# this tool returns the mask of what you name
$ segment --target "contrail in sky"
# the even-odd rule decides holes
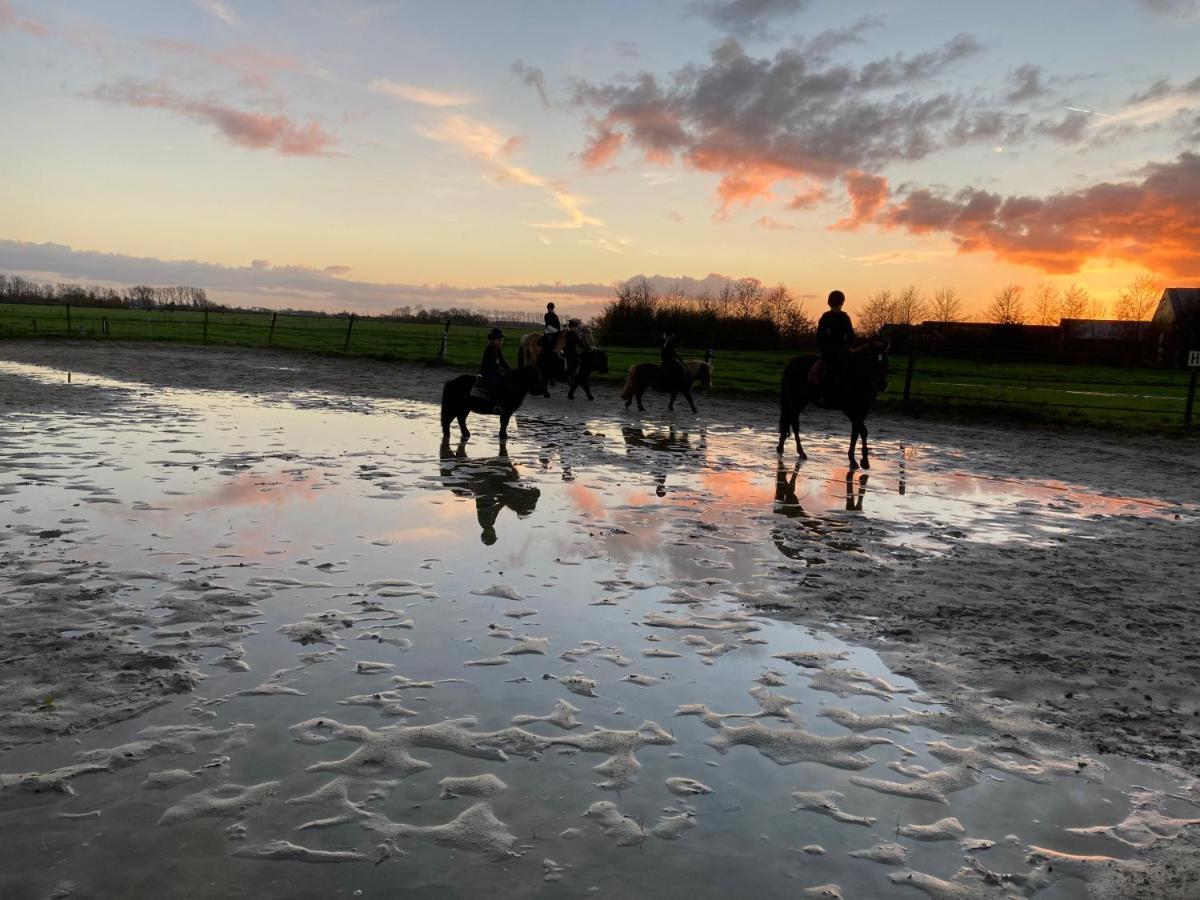
[[[1093,110],[1071,106],[1064,107],[1069,110],[1088,114],[1106,118],[1114,118],[1114,116],[1098,112]]]

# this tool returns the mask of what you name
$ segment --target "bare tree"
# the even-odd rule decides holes
[[[893,321],[894,315],[895,300],[890,290],[881,289],[868,297],[863,311],[858,317],[860,324],[860,331],[864,336],[871,337],[878,335],[882,327]]]
[[[1061,303],[1058,289],[1051,283],[1040,283],[1033,288],[1032,296],[1034,320],[1041,325],[1048,325],[1057,324],[1060,318],[1061,310]]]
[[[1059,311],[1062,318],[1073,319],[1080,319],[1086,316],[1091,300],[1091,296],[1085,287],[1072,283],[1063,293],[1059,306]]]
[[[1114,308],[1114,318],[1124,321],[1134,322],[1149,321],[1162,294],[1162,289],[1156,277],[1150,274],[1143,274],[1136,277],[1127,288],[1121,291]]]
[[[1001,325],[1016,325],[1024,323],[1026,316],[1022,299],[1023,287],[1014,283],[1010,283],[994,293],[992,302],[988,309],[988,317],[991,321]]]
[[[912,325],[920,321],[925,315],[926,303],[919,289],[915,285],[910,285],[899,292],[892,305],[890,324]]]
[[[1109,318],[1109,304],[1101,298],[1089,295],[1088,304],[1086,312],[1086,316],[1091,319],[1105,319]]]
[[[935,320],[943,322],[954,322],[959,321],[961,313],[961,299],[954,288],[942,288],[935,292],[930,307],[931,314]]]

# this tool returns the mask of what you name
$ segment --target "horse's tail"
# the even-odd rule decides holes
[[[444,437],[448,437],[451,422],[455,417],[455,413],[452,407],[452,399],[454,379],[445,384],[442,395],[441,420]]]
[[[780,414],[779,429],[780,433],[786,435],[790,428],[791,412],[791,407],[789,385],[790,364],[785,368],[781,378],[780,391]]]
[[[632,398],[636,391],[636,374],[637,364],[630,367],[627,379],[622,390],[621,397],[622,400],[628,400]]]

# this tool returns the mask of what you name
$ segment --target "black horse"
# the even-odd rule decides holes
[[[472,412],[485,415],[496,415],[499,407],[500,423],[499,440],[507,440],[507,429],[510,418],[522,404],[527,393],[541,387],[541,375],[535,367],[527,366],[512,370],[505,378],[503,385],[492,388],[492,396],[486,400],[472,395],[477,375],[463,375],[448,381],[443,389],[441,415],[444,440],[449,440],[450,423],[457,418],[463,442],[469,440],[470,433],[466,426],[466,417]]]
[[[860,467],[855,458],[855,448],[860,436],[862,440],[861,468],[870,469],[865,419],[877,395],[887,389],[888,364],[887,343],[877,339],[848,351],[843,374],[843,382],[838,403],[829,407],[842,410],[851,423],[851,439],[848,453],[850,470]],[[810,383],[809,375],[818,358],[810,354],[790,359],[782,375],[779,425],[780,433],[777,453],[782,454],[790,430],[794,434],[798,456],[808,458],[802,446],[799,430],[799,414],[809,404],[820,405],[822,386]]]
[[[579,355],[579,367],[570,380],[570,387],[567,395],[569,399],[573,399],[577,388],[582,387],[586,396],[589,401],[594,400],[590,387],[590,377],[593,373],[602,375],[607,374],[609,370],[607,354],[603,350],[591,349],[585,349]]]
[[[525,518],[533,513],[541,494],[536,486],[522,483],[519,472],[509,459],[503,444],[496,458],[471,460],[466,454],[465,444],[461,444],[452,452],[449,441],[443,441],[440,450],[440,472],[443,484],[459,497],[469,497],[475,500],[478,521],[481,531],[480,538],[483,544],[490,546],[497,541],[496,522],[503,509],[511,509],[518,518]]]

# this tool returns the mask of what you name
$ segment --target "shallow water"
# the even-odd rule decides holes
[[[1109,836],[1072,834],[1063,829],[1117,823],[1130,811],[1132,784],[1166,788],[1149,769],[1089,764],[1022,778],[1011,752],[990,748],[945,803],[879,792],[850,778],[911,782],[888,764],[945,769],[926,742],[971,747],[989,738],[939,730],[938,705],[868,650],[839,641],[835,622],[826,632],[769,618],[767,610],[824,587],[822,570],[854,571],[909,554],[946,552],[961,540],[1041,545],[1094,516],[1130,515],[1168,519],[1196,513],[1158,498],[1107,497],[1069,484],[988,478],[985,463],[941,449],[876,441],[872,472],[847,473],[838,442],[809,441],[809,463],[777,462],[762,434],[681,417],[677,426],[598,413],[581,423],[532,404],[502,453],[491,423],[472,419],[477,434],[469,445],[442,447],[430,405],[312,395],[260,398],[155,390],[75,376],[72,389],[113,392],[87,416],[48,412],[10,415],[1,427],[0,504],[8,569],[103,589],[144,617],[126,628],[144,644],[170,643],[214,620],[228,630],[189,654],[206,678],[195,690],[132,720],[54,744],[16,747],[0,755],[0,773],[44,771],[76,762],[78,754],[135,741],[147,726],[255,727],[195,743],[192,753],[153,748],[111,770],[72,778],[75,795],[0,793],[0,894],[41,898],[57,886],[81,896],[411,896],[778,895],[835,882],[847,898],[918,894],[887,876],[906,868],[947,879],[966,863],[959,836],[996,842],[970,854],[994,872],[1023,870],[1026,845],[1126,859],[1134,851]],[[386,763],[347,772],[308,769],[386,744],[381,731],[474,716],[476,735],[507,729],[515,715],[546,715],[562,700],[578,708],[577,729],[531,721],[522,728],[562,743],[531,748],[468,735],[459,750],[416,745]],[[442,825],[482,801],[503,825],[444,846],[391,824]],[[196,817],[165,811],[217,785],[273,783],[263,794]],[[363,859],[322,865],[230,855],[281,840],[315,850],[361,852]],[[594,728],[636,731],[650,742],[599,771],[611,754],[572,748]],[[795,737],[790,758],[771,759],[750,742],[718,751],[709,740],[759,739],[736,729],[752,724]],[[508,789],[487,798],[439,799],[440,778],[495,774]],[[796,804],[794,792],[840,791],[839,808],[872,824],[844,823]],[[210,588],[234,590],[253,604],[221,607],[211,619],[179,617]],[[964,834],[937,843],[896,836],[898,826],[959,819]],[[370,728],[366,743],[297,741],[330,721]],[[834,719],[909,711],[906,727],[851,731]],[[290,803],[344,775],[351,803]],[[407,716],[339,701],[393,689]],[[907,848],[904,866],[848,855],[889,841]],[[61,373],[0,362],[0,377],[59,383]],[[324,624],[330,643],[296,643],[280,627]],[[672,776],[701,781],[712,793],[677,798],[665,785]],[[196,775],[173,787],[146,788],[151,773],[181,769]],[[1085,897],[1085,883],[1070,877],[1043,891],[1044,897]],[[611,836],[587,809],[604,800],[620,809]],[[576,672],[595,682],[595,697],[570,691],[564,679]],[[804,668],[776,656],[799,650],[827,654]],[[212,664],[239,646],[249,672]],[[675,715],[691,703],[735,719]],[[296,826],[342,814],[350,821],[298,831]],[[233,696],[268,681],[291,691]],[[398,688],[393,676],[437,683],[423,689]],[[32,590],[9,582],[9,603]],[[654,832],[665,815],[682,830]],[[526,654],[500,656],[529,637]],[[379,671],[358,672],[358,662],[385,663]],[[464,666],[499,656],[504,665]]]

